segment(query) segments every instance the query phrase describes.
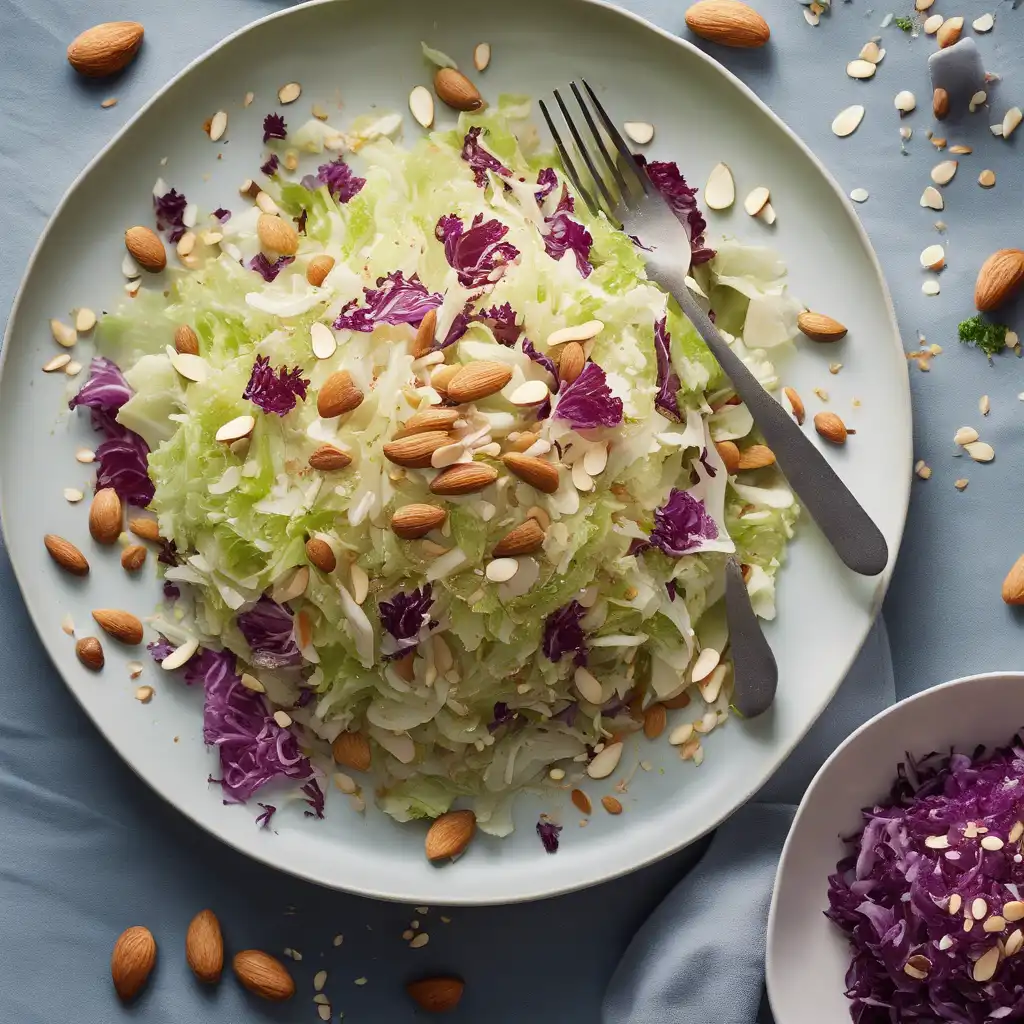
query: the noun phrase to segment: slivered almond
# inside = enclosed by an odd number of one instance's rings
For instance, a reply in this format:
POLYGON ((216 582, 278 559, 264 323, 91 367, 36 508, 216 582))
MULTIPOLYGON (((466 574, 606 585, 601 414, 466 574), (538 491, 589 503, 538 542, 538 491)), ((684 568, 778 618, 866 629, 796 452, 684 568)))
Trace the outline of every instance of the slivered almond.
POLYGON ((73 575, 80 576, 86 576, 89 572, 89 564, 86 558, 76 546, 58 535, 46 534, 44 538, 44 544, 52 559, 62 568, 73 575))
POLYGON ((116 542, 121 533, 123 513, 121 501, 116 491, 112 488, 103 488, 96 492, 90 507, 89 518, 89 528, 93 539, 102 544, 112 544, 116 542))
POLYGON ((773 452, 768 446, 756 444, 739 452, 738 470, 751 470, 763 468, 774 464, 776 460, 773 452))
POLYGON ((574 806, 584 814, 589 815, 592 811, 592 805, 589 796, 582 790, 576 788, 571 791, 570 798, 574 806))
POLYGON ((557 466, 540 458, 519 453, 508 453, 502 457, 502 461, 508 470, 518 477, 537 489, 545 493, 554 493, 559 487, 559 474, 557 466))
POLYGON ((82 664, 94 671, 98 671, 103 668, 105 661, 104 653, 100 641, 95 637, 81 637, 76 643, 75 648, 76 655, 82 664))
POLYGON ((474 462, 472 463, 458 463, 442 471, 430 484, 431 493, 441 495, 459 495, 473 493, 482 490, 497 480, 498 473, 493 467, 482 463, 474 462))
POLYGON ((437 314, 436 309, 431 309, 424 316, 417 330, 411 349, 411 355, 416 359, 420 358, 427 354, 434 347, 437 321, 437 314))
POLYGON ((440 507, 424 503, 413 503, 396 509, 391 520, 391 529, 398 536, 404 539, 418 539, 424 536, 432 530, 441 526, 447 518, 447 511, 440 507))
POLYGON ((143 636, 143 624, 136 616, 126 611, 117 609, 97 609, 92 612, 93 618, 107 634, 124 644, 132 646, 141 643, 143 636))
POLYGON ((435 861, 455 857, 463 853, 471 841, 476 831, 476 819, 472 810, 457 810, 445 813, 434 820, 427 833, 425 841, 425 850, 428 860, 435 861))
POLYGON ((392 440, 396 440, 416 434, 434 430, 450 431, 460 416, 459 410, 432 407, 413 415, 403 424, 402 428, 393 435, 392 440))
POLYGON ((326 419, 333 418, 351 412, 362 403, 364 396, 362 391, 357 387, 348 371, 339 371, 331 374, 321 386, 317 398, 317 409, 320 417, 326 419))
POLYGON ((816 430, 820 436, 835 444, 844 444, 849 432, 841 418, 833 412, 821 412, 816 414, 813 421, 816 430))
POLYGON ((505 363, 483 360, 464 365, 447 384, 447 393, 450 400, 457 403, 461 403, 477 401, 501 391, 512 378, 512 369, 505 363))
POLYGON ((143 226, 135 226, 128 229, 125 234, 125 246, 129 253, 142 268, 152 273, 158 273, 166 267, 166 252, 162 241, 150 228, 143 226))
POLYGON ((545 532, 535 519, 529 518, 505 535, 492 552, 494 558, 508 557, 532 553, 542 547, 545 537, 545 532))
POLYGON ((738 471, 740 467, 740 455, 738 447, 733 441, 723 441, 721 442, 715 442, 716 449, 726 468, 728 474, 732 474, 738 471))
POLYGON ((318 537, 311 537, 306 541, 305 549, 307 557, 311 564, 324 573, 329 574, 333 572, 337 566, 337 559, 331 546, 324 540, 318 537))
POLYGON ((558 375, 560 380, 570 384, 574 382, 583 371, 586 361, 586 357, 583 347, 579 342, 572 341, 565 344, 560 351, 558 359, 558 375))
POLYGON ((298 244, 298 235, 296 229, 289 223, 278 216, 262 213, 257 221, 257 232, 262 250, 287 256, 292 256, 297 252, 298 244))
POLYGON ((306 268, 306 276, 307 282, 316 287, 320 287, 329 273, 333 268, 335 264, 334 258, 325 254, 320 254, 312 258, 306 268))
POLYGON ((357 771, 364 772, 369 770, 371 765, 371 751, 369 742, 363 734, 358 732, 341 732, 332 743, 332 752, 333 758, 336 763, 357 771))
POLYGON ((433 453, 440 448, 451 443, 452 438, 446 431, 430 430, 390 441, 383 446, 383 453, 388 460, 397 465, 409 468, 430 468, 433 453))
POLYGON ((200 355, 198 336, 192 327, 188 325, 182 325, 177 328, 174 337, 176 351, 180 354, 200 355))
POLYGON ((824 343, 830 343, 843 339, 848 332, 847 328, 836 320, 826 315, 807 310, 799 314, 797 322, 799 330, 807 337, 817 342, 824 343))
POLYGON ((147 556, 147 549, 142 545, 134 544, 136 545, 130 545, 123 550, 121 557, 121 565, 128 572, 135 572, 142 568, 147 556))
POLYGON ((649 739, 655 739, 663 733, 667 724, 667 712, 663 703, 653 703, 644 711, 643 729, 644 735, 649 739))
POLYGON ((350 465, 352 461, 351 456, 333 445, 325 443, 319 447, 310 455, 308 463, 311 468, 320 471, 333 471, 343 469, 350 465))
POLYGON ((438 98, 451 108, 461 111, 471 111, 478 110, 482 105, 482 98, 475 85, 463 74, 456 69, 445 67, 437 70, 434 77, 434 88, 438 98))
POLYGON ((799 425, 803 424, 805 420, 805 407, 802 400, 797 392, 791 387, 784 387, 784 393, 790 404, 793 415, 799 425))

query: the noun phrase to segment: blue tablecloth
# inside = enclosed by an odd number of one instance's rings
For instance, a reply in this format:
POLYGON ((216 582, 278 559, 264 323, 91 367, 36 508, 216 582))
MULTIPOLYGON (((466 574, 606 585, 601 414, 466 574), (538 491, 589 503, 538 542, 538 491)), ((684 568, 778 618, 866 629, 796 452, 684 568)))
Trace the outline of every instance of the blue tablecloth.
MULTIPOLYGON (((129 923, 152 926, 168 953, 153 980, 154 993, 130 1014, 139 1021, 317 1020, 308 977, 323 965, 333 1005, 349 1022, 413 1020, 400 983, 414 973, 455 970, 471 982, 457 1020, 595 1022, 603 990, 630 937, 700 851, 688 851, 620 881, 534 906, 452 911, 450 918, 323 891, 256 865, 221 846, 156 799, 107 746, 76 706, 43 653, 24 611, 6 556, 0 553, 0 922, 0 1019, 25 1024, 70 1018, 86 1024, 122 1019, 105 970, 113 937, 129 923), (190 983, 180 952, 185 926, 196 908, 216 905, 231 939, 274 950, 300 950, 300 996, 286 1009, 255 1003, 230 984, 205 994, 190 983), (428 948, 410 951, 399 935, 415 915, 431 934, 428 948)), ((898 693, 904 695, 964 673, 1017 666, 1021 623, 999 601, 1000 580, 1022 549, 1018 492, 1022 365, 1011 355, 988 361, 956 343, 956 323, 970 312, 975 269, 992 250, 1021 245, 1019 141, 993 140, 987 126, 1023 98, 1024 14, 1000 4, 996 32, 978 39, 988 68, 1004 78, 990 89, 994 107, 955 129, 955 139, 975 146, 946 195, 948 265, 939 298, 923 297, 918 253, 936 238, 934 213, 917 205, 937 153, 926 140, 929 100, 926 59, 935 44, 879 25, 888 8, 844 2, 815 30, 790 0, 762 4, 772 23, 773 43, 765 52, 714 52, 796 128, 847 188, 866 187, 872 196, 859 210, 886 269, 907 347, 916 347, 919 330, 943 348, 927 374, 913 369, 916 453, 933 467, 931 479, 915 483, 906 541, 886 608, 898 693), (952 433, 961 425, 974 424, 998 451, 987 467, 953 457, 952 433), (844 65, 876 34, 889 51, 873 83, 849 80, 844 65), (920 98, 913 137, 902 156, 893 95, 909 88, 920 98), (869 112, 856 136, 840 141, 828 129, 835 112, 852 102, 865 102, 869 112), (984 192, 975 182, 983 166, 997 170, 997 188, 984 192), (978 412, 981 394, 990 395, 991 415, 978 412), (971 481, 963 494, 952 485, 961 476, 971 481)), ((8 307, 33 244, 65 187, 91 155, 170 75, 230 31, 280 5, 271 0, 157 0, 129 9, 113 0, 0 0, 0 156, 4 242, 0 249, 0 309, 8 307), (138 16, 148 28, 144 55, 114 89, 76 81, 62 59, 66 43, 84 26, 138 16), (101 111, 97 101, 114 91, 118 106, 101 111)), ((835 723, 850 720, 833 709, 818 726, 793 770, 805 775, 841 737, 835 723)), ((684 6, 667 0, 630 0, 625 5, 671 30, 682 31, 684 6)), ((969 21, 986 10, 980 0, 966 0, 958 9, 969 21)), ((859 696, 845 689, 838 699, 850 714, 859 696)))

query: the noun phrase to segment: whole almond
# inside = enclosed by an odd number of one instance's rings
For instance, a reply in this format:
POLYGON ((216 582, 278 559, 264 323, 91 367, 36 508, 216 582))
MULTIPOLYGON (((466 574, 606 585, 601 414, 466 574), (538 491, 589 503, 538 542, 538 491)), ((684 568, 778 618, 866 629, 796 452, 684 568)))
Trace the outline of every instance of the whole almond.
POLYGON ((295 991, 294 981, 285 966, 276 958, 258 950, 245 950, 236 954, 233 959, 233 969, 241 984, 253 994, 270 1001, 284 1001, 292 997, 295 991))
POLYGON ((667 712, 665 706, 660 703, 653 703, 644 711, 643 729, 644 735, 649 739, 655 739, 663 733, 667 724, 667 712))
POLYGON ((76 576, 86 576, 89 572, 89 563, 80 550, 70 542, 57 535, 47 533, 44 537, 44 544, 51 557, 61 568, 76 576))
POLYGON ((199 355, 199 347, 198 336, 192 327, 188 325, 182 325, 177 328, 174 337, 176 351, 180 354, 184 354, 199 355))
POLYGON ((831 343, 842 339, 847 333, 847 328, 834 319, 824 314, 808 311, 800 313, 797 321, 799 330, 807 337, 817 342, 824 343, 831 343))
POLYGON ((668 710, 676 710, 686 708, 691 702, 690 696, 685 689, 674 696, 666 699, 662 702, 668 710))
POLYGON ((963 17, 952 17, 946 19, 936 33, 936 40, 941 48, 945 48, 950 46, 957 42, 960 38, 964 22, 963 17))
POLYGON ((815 415, 813 420, 815 428, 818 434, 832 443, 841 445, 845 443, 848 434, 848 430, 840 417, 833 412, 820 412, 815 415))
POLYGON ((332 743, 332 752, 333 758, 336 763, 357 771, 364 772, 369 770, 371 765, 371 751, 369 742, 365 736, 358 732, 341 732, 332 743))
POLYGON ((147 556, 147 550, 144 546, 135 544, 127 547, 123 550, 121 557, 121 563, 123 568, 129 572, 135 572, 142 568, 147 556))
POLYGON ((764 468, 775 463, 775 455, 766 445, 756 444, 750 446, 739 453, 738 470, 750 470, 764 468))
POLYGON ((159 525, 155 519, 140 516, 131 518, 128 523, 129 530, 135 535, 147 541, 157 542, 161 540, 159 525))
POLYGON ((601 798, 602 805, 609 814, 613 815, 617 815, 621 814, 623 809, 622 805, 616 798, 609 795, 606 795, 601 798))
POLYGON ((985 261, 978 275, 975 291, 975 307, 982 312, 990 312, 996 310, 1013 297, 1024 283, 1024 251, 1016 249, 1004 249, 996 252, 985 261))
POLYGON ((945 119, 949 112, 950 104, 950 100, 948 92, 942 88, 936 88, 933 92, 933 113, 935 118, 940 120, 945 119))
POLYGON ((424 503, 414 503, 398 508, 394 513, 391 520, 391 529, 398 536, 404 539, 417 539, 424 536, 433 529, 440 527, 445 521, 447 517, 447 511, 442 508, 424 503))
POLYGON ((801 398, 794 388, 788 386, 784 388, 784 392, 790 404, 793 416, 798 424, 801 425, 805 422, 805 407, 801 398))
POLYGON ((733 474, 739 470, 740 456, 738 446, 732 441, 723 441, 721 442, 715 442, 716 449, 726 468, 727 473, 733 474))
POLYGON ((463 366, 447 384, 447 398, 456 403, 461 403, 477 401, 497 393, 508 384, 512 376, 512 369, 507 364, 495 361, 477 361, 463 366))
POLYGON ((411 348, 411 355, 415 358, 420 358, 428 353, 434 347, 437 318, 436 309, 431 309, 424 316, 419 326, 411 348))
POLYGON ((188 927, 185 942, 186 958, 189 966, 200 981, 210 984, 220 981, 224 960, 224 943, 219 922, 215 914, 208 908, 197 913, 188 927))
POLYGON ((364 396, 361 390, 357 387, 348 371, 339 371, 331 374, 321 386, 317 398, 317 409, 321 418, 332 418, 351 412, 362 403, 364 396))
POLYGON ((393 436, 392 441, 415 434, 436 430, 449 431, 460 417, 460 410, 432 407, 411 416, 393 436))
POLYGON ((318 537, 311 537, 306 541, 305 550, 309 562, 321 571, 328 574, 333 572, 337 566, 337 559, 331 546, 324 540, 318 537))
POLYGON ((75 652, 81 663, 94 671, 98 671, 104 666, 105 660, 103 649, 98 637, 82 637, 76 642, 75 652))
POLYGON ((706 40, 725 46, 743 48, 756 48, 765 45, 770 37, 770 29, 764 18, 752 8, 738 0, 700 0, 687 10, 685 18, 687 25, 693 33, 706 40))
POLYGON ((131 613, 117 609, 97 609, 92 612, 93 618, 109 636, 127 645, 132 646, 141 643, 143 636, 143 626, 141 621, 131 613))
POLYGON ((350 455, 330 444, 325 443, 316 449, 309 457, 308 463, 311 468, 321 471, 331 471, 343 469, 351 464, 352 460, 350 455))
POLYGON ((534 518, 529 518, 505 535, 492 551, 494 558, 507 557, 528 554, 538 550, 543 544, 545 537, 545 532, 534 518))
POLYGON ((1024 554, 1014 564, 1004 580, 1002 587, 1002 600, 1009 605, 1024 605, 1024 554))
POLYGON ((455 1008, 460 1002, 464 989, 464 982, 454 977, 432 977, 408 983, 405 990, 419 1007, 429 1013, 443 1013, 455 1008))
POLYGON ((482 105, 482 98, 476 87, 464 74, 453 68, 439 68, 436 72, 434 78, 434 87, 437 95, 447 106, 460 111, 473 111, 479 109, 482 105))
POLYGON ((570 794, 570 798, 574 806, 584 814, 590 814, 592 811, 592 805, 589 796, 583 791, 579 789, 573 789, 570 794))
POLYGON ((128 252, 142 268, 153 273, 158 273, 166 267, 166 254, 163 243, 159 237, 150 228, 143 226, 135 226, 128 229, 125 234, 125 245, 128 252))
POLYGON ((537 489, 545 493, 554 493, 559 487, 559 475, 557 466, 540 458, 519 453, 508 453, 501 458, 507 469, 515 475, 537 489))
POLYGON ((257 232, 261 247, 265 251, 287 256, 292 256, 297 252, 298 244, 298 235, 296 229, 289 223, 277 215, 262 213, 259 217, 257 224, 257 232))
POLYGON ((558 360, 558 374, 559 380, 571 384, 578 378, 586 363, 586 357, 582 345, 578 342, 568 342, 562 347, 558 360))
POLYGON ((312 285, 318 287, 322 285, 326 277, 334 267, 335 263, 335 259, 329 255, 321 254, 312 258, 307 266, 306 275, 307 282, 312 285))
POLYGON ((102 544, 112 544, 116 542, 122 530, 123 511, 121 501, 115 490, 108 487, 97 491, 91 503, 89 515, 89 529, 94 540, 102 544))
POLYGON ((470 810, 457 810, 444 813, 434 820, 427 833, 425 841, 425 850, 428 859, 432 861, 447 859, 460 855, 468 846, 476 831, 476 815, 470 810))
POLYGON ((87 30, 75 38, 67 48, 67 60, 78 73, 88 77, 105 77, 120 71, 130 63, 136 54, 143 40, 144 30, 140 23, 129 21, 103 23, 87 30))
POLYGON ((431 457, 436 450, 451 443, 453 439, 445 430, 431 430, 410 435, 384 444, 382 450, 386 458, 394 464, 410 468, 427 468, 431 466, 431 457))
POLYGON ((474 463, 460 463, 453 465, 439 473, 430 484, 430 492, 440 495, 460 495, 477 492, 497 481, 498 473, 493 467, 485 464, 473 462, 474 463))
POLYGON ((120 999, 126 1002, 135 997, 145 984, 156 963, 157 949, 152 933, 146 927, 134 926, 125 930, 117 939, 111 957, 111 975, 115 989, 120 999))

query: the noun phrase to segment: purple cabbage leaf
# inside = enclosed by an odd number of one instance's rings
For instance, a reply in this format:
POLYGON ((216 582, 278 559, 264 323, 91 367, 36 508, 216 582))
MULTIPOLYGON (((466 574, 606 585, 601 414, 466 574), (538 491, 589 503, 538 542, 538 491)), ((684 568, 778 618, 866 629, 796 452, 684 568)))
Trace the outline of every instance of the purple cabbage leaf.
POLYGON ((573 653, 575 664, 580 665, 586 664, 587 652, 581 621, 587 610, 576 600, 550 614, 545 621, 541 652, 552 662, 558 662, 565 654, 573 653))
POLYGON ((682 419, 678 403, 678 392, 681 387, 680 379, 672 366, 670 354, 671 337, 667 331, 667 319, 664 315, 654 326, 654 342, 657 364, 657 380, 658 392, 655 399, 655 406, 664 416, 678 423, 682 419))
POLYGON ((242 395, 243 399, 250 400, 265 412, 283 416, 293 410, 299 401, 305 400, 310 381, 302 377, 303 369, 297 366, 290 370, 283 366, 276 372, 270 364, 269 357, 257 356, 249 381, 242 395))
POLYGON ((487 183, 487 170, 507 177, 511 175, 511 171, 501 163, 499 159, 485 149, 481 143, 480 137, 484 130, 480 127, 476 126, 470 128, 464 139, 461 155, 462 159, 466 161, 473 172, 475 181, 478 186, 484 187, 487 183))
POLYGON ((580 375, 559 394, 554 413, 555 419, 567 420, 574 429, 589 429, 601 426, 614 427, 623 420, 623 401, 612 395, 603 369, 592 361, 587 363, 580 375))
POLYGON ((706 246, 704 237, 707 225, 696 199, 697 189, 689 187, 675 162, 646 161, 642 155, 635 154, 636 161, 646 168, 650 180, 662 195, 677 218, 687 229, 691 246, 691 264, 697 265, 707 262, 715 257, 715 251, 706 246))
POLYGON ((237 623, 241 632, 252 651, 252 665, 270 669, 299 665, 303 659, 294 637, 293 618, 288 609, 264 595, 259 600, 254 607, 238 616, 237 623))
POLYGON ((718 539, 719 533, 717 524, 707 512, 703 501, 694 497, 688 492, 673 488, 666 503, 654 511, 655 526, 650 535, 650 543, 670 556, 679 557, 700 545, 702 541, 718 539))
POLYGON ((365 304, 360 307, 356 299, 344 306, 334 324, 335 329, 370 333, 380 324, 396 325, 401 324, 417 325, 430 310, 438 308, 443 303, 443 296, 438 293, 430 293, 414 274, 409 280, 405 280, 400 270, 378 280, 376 289, 364 289, 365 304))
POLYGON ((390 601, 380 601, 379 612, 382 625, 387 635, 382 640, 382 650, 385 660, 393 660, 414 649, 430 630, 438 624, 432 619, 430 613, 433 602, 432 585, 426 582, 421 588, 394 594, 390 601))
POLYGON ((467 229, 459 217, 453 214, 440 217, 435 229, 435 236, 443 243, 446 258, 450 266, 456 270, 459 282, 466 288, 480 287, 500 279, 507 264, 518 258, 520 252, 512 244, 503 240, 508 231, 508 226, 495 219, 484 221, 483 214, 477 214, 467 229))

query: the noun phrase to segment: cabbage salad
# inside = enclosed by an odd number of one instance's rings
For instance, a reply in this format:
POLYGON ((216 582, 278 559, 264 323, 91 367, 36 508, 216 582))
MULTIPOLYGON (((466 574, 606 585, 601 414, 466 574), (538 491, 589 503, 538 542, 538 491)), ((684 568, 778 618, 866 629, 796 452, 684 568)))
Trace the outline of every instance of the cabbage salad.
MULTIPOLYGON (((204 738, 218 749, 225 800, 267 799, 263 786, 282 777, 296 781, 318 817, 331 756, 343 769, 374 772, 379 808, 399 821, 437 817, 459 802, 486 832, 503 837, 512 830, 511 800, 524 786, 569 786, 615 773, 626 736, 639 728, 650 705, 690 706, 668 739, 699 766, 702 736, 727 720, 731 685, 723 604, 725 560, 736 553, 758 615, 773 618, 776 577, 799 510, 748 414, 676 303, 645 277, 642 244, 578 203, 551 154, 540 152, 526 98, 509 97, 405 148, 397 142, 398 115, 363 118, 343 132, 316 118, 292 131, 278 112, 263 123, 269 156, 238 202, 204 216, 162 180, 154 190, 156 225, 179 250, 174 266, 101 321, 91 376, 71 405, 87 405, 100 432, 98 484, 157 514, 166 597, 154 619, 153 657, 205 690, 204 738), (316 173, 297 168, 296 154, 316 153, 316 173)), ((772 352, 794 340, 799 305, 787 295, 784 264, 770 249, 723 240, 711 248, 696 196, 673 163, 651 162, 648 170, 681 219, 680 241, 692 245, 691 287, 762 384, 778 387, 772 352)), ((361 801, 360 786, 342 772, 338 786, 361 801)))

